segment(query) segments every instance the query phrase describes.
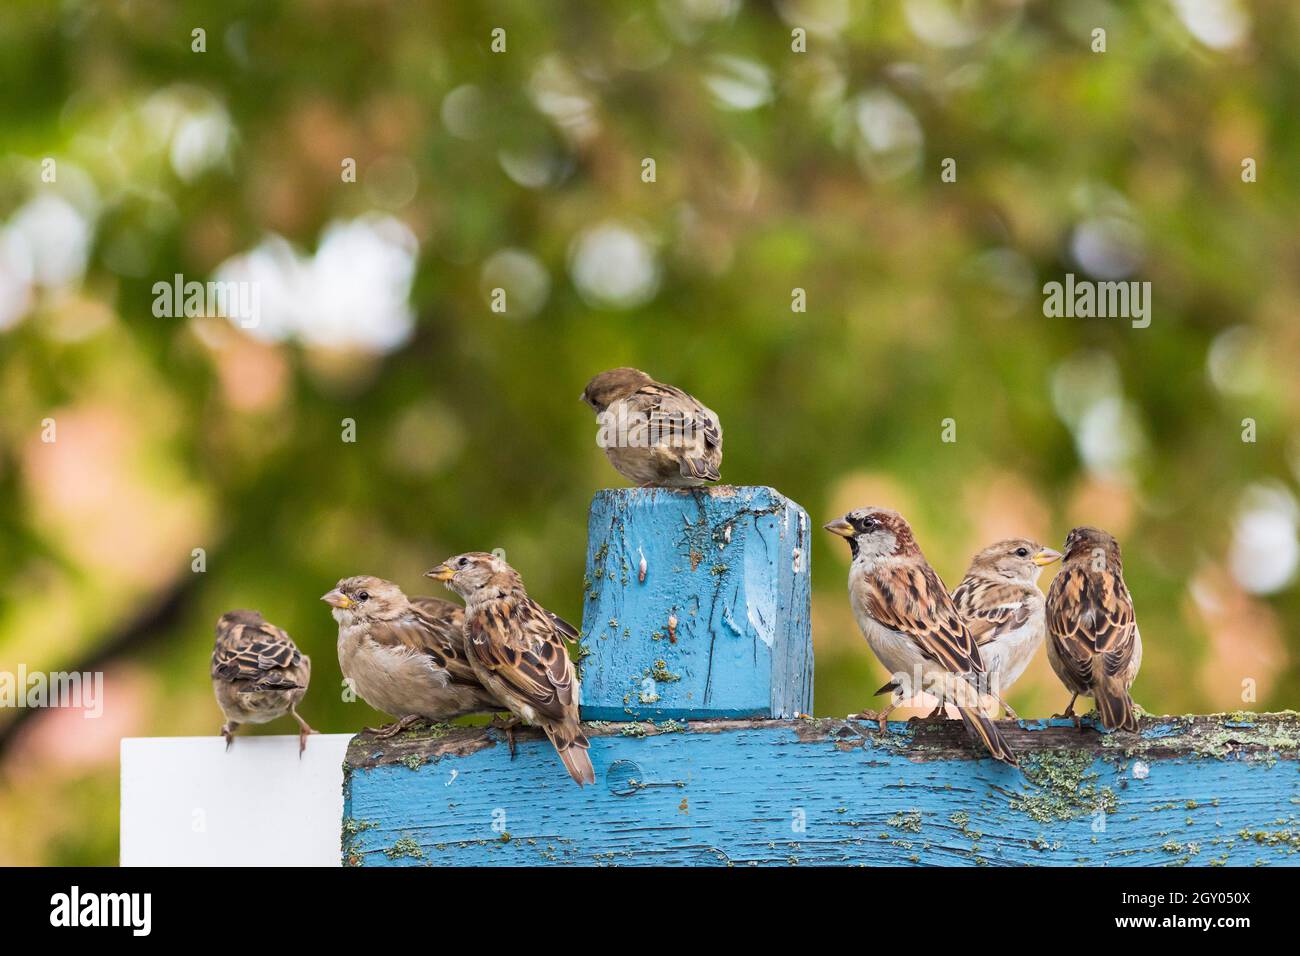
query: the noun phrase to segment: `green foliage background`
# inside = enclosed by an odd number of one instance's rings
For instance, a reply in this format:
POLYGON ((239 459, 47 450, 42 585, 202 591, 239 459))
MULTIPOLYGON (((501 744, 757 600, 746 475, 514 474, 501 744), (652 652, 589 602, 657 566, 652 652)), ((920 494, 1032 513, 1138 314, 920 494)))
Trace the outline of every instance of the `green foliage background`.
MULTIPOLYGON (((0 713, 0 863, 114 863, 117 740, 124 735, 213 734, 220 723, 207 678, 213 620, 231 606, 259 607, 317 661, 304 713, 317 729, 344 733, 380 718, 340 697, 332 621, 316 598, 346 573, 375 572, 417 590, 424 568, 459 550, 504 548, 537 597, 565 617, 580 619, 586 507, 594 489, 615 483, 578 392, 595 371, 629 363, 698 394, 725 422, 727 482, 776 486, 821 521, 868 502, 901 507, 950 586, 988 535, 1021 532, 1058 546, 1072 524, 1100 523, 1119 533, 1148 651, 1135 696, 1151 712, 1291 708, 1300 694, 1298 599, 1293 582, 1261 594, 1242 587, 1228 561, 1243 500, 1261 486, 1292 500, 1300 467, 1300 256, 1300 10, 1283 0, 1248 5, 1246 36, 1226 50, 1207 47, 1165 3, 627 2, 49 2, 11 0, 0 7, 0 223, 46 189, 38 163, 54 156, 64 182, 89 181, 98 200, 84 279, 41 294, 0 339, 0 670, 105 669, 106 717, 0 713), (222 320, 154 318, 152 285, 177 273, 200 279, 275 232, 309 255, 329 223, 378 211, 404 221, 419 240, 412 339, 391 353, 250 338, 222 320), (1142 235, 1136 278, 1153 283, 1153 324, 1043 317, 1041 286, 1080 268, 1074 242, 1081 224, 1118 207, 1142 235), (653 296, 630 309, 596 305, 571 276, 575 239, 599 221, 626 223, 650 238, 660 277, 653 296), (1091 468, 1053 390, 1070 368, 1118 383, 1122 428, 1139 436, 1116 469, 1091 468), (159 91, 182 103, 218 104, 231 129, 223 161, 184 177, 148 123, 159 91), (482 264, 503 247, 527 251, 547 270, 550 295, 527 319, 489 310, 482 264), (919 143, 882 149, 861 126, 862 96, 883 96, 915 118, 919 143), (538 92, 558 76, 583 105, 581 129, 546 114, 538 92), (479 89, 472 140, 448 129, 445 98, 468 83, 479 89), (501 152, 551 157, 549 182, 530 189, 506 175, 501 152), (947 11, 959 42, 938 42, 922 7, 947 11), (807 53, 791 52, 791 29, 809 23, 807 53), (342 158, 356 158, 359 182, 341 183, 342 158), (490 52, 492 28, 507 29, 507 53, 490 52), (942 158, 957 158, 957 182, 940 182, 942 158), (1242 158, 1258 161, 1259 182, 1242 183, 1242 158), (54 446, 39 441, 47 416, 60 425, 54 446), (357 443, 340 442, 342 419, 357 421, 357 443), (1092 53, 1092 29, 1107 29, 1107 52, 1092 53), (194 547, 206 549, 207 572, 190 572, 194 547), (1241 441, 1242 419, 1257 421, 1258 442, 1241 441), (807 312, 791 311, 793 288, 807 290, 807 312), (959 440, 940 442, 941 421, 952 417, 959 440), (191 51, 193 28, 206 29, 207 52, 191 51), (656 159, 656 182, 641 181, 642 158, 656 159), (1243 679, 1256 682, 1258 700, 1242 704, 1243 679)), ((867 706, 881 672, 855 630, 844 595, 846 556, 828 536, 813 546, 817 713, 841 714, 867 706)), ((1066 698, 1041 659, 1011 697, 1023 715, 1059 711, 1066 698)))

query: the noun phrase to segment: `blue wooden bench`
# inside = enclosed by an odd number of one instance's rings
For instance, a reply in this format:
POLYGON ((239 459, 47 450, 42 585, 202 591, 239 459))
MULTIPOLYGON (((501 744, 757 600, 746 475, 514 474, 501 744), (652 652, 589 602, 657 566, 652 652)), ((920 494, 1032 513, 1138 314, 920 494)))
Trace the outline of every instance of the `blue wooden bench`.
POLYGON ((722 487, 700 492, 628 489, 598 493, 591 507, 583 615, 583 706, 598 784, 580 790, 572 784, 543 736, 521 731, 514 760, 497 730, 443 725, 382 742, 362 733, 350 742, 344 768, 343 862, 347 865, 844 865, 1293 865, 1300 862, 1300 714, 1144 717, 1139 735, 1108 735, 1086 720, 1081 730, 1061 719, 999 723, 1023 764, 1018 770, 979 756, 957 720, 895 722, 883 736, 872 723, 813 717, 808 564, 810 522, 804 510, 772 489, 722 487))

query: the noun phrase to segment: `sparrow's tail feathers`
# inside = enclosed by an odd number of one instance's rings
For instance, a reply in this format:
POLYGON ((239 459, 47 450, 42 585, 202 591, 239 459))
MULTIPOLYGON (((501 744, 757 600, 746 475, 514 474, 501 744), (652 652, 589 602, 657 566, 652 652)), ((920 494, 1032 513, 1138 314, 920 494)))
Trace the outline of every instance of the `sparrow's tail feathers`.
POLYGON ((588 753, 589 742, 578 727, 558 727, 546 726, 545 730, 570 776, 580 786, 595 783, 595 772, 588 753))
POLYGON ((1017 759, 993 722, 983 714, 965 707, 959 707, 958 711, 968 731, 975 739, 979 740, 995 759, 1013 766, 1017 765, 1017 759))
POLYGON ((876 691, 872 696, 877 696, 885 694, 893 694, 898 688, 898 683, 891 680, 876 691))
POLYGON ((1126 688, 1104 681, 1097 689, 1095 698, 1096 706, 1102 723, 1108 730, 1136 732, 1139 728, 1135 705, 1126 688))
POLYGON ((684 458, 679 469, 683 476, 696 479, 710 481, 720 481, 720 472, 718 466, 706 458, 684 458))

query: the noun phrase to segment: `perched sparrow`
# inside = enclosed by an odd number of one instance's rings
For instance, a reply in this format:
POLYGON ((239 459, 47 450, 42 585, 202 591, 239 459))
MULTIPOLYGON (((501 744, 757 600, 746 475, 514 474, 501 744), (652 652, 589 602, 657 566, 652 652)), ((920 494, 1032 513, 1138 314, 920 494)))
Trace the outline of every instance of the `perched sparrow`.
MULTIPOLYGON (((1009 539, 995 543, 976 554, 963 580, 952 595, 958 611, 978 645, 988 678, 988 689, 1009 716, 1016 718, 1015 713, 1005 701, 1006 694, 1025 669, 1043 640, 1045 632, 1045 598, 1036 583, 1042 568, 1060 559, 1062 554, 1026 539, 1009 539)), ((897 691, 897 685, 892 681, 877 693, 897 691)), ((938 716, 945 708, 941 703, 930 716, 938 716)))
POLYGON ((599 374, 589 382, 580 398, 596 411, 599 424, 598 442, 619 474, 641 486, 692 487, 719 480, 722 451, 722 429, 717 415, 690 395, 673 386, 655 382, 644 372, 631 368, 617 368, 599 374))
MULTIPOLYGON (((968 730, 999 760, 1014 765, 1017 759, 984 711, 981 696, 987 677, 978 647, 941 580, 923 556, 906 521, 898 513, 881 507, 856 510, 826 525, 825 529, 848 540, 852 554, 849 581, 850 601, 860 628, 874 653, 890 671, 893 680, 911 696, 919 690, 955 705, 968 730)), ((877 716, 883 733, 887 718, 897 703, 877 716)))
POLYGON ((220 730, 230 749, 235 731, 241 723, 265 723, 289 713, 300 726, 300 754, 305 750, 307 735, 316 733, 296 711, 308 687, 311 669, 310 657, 302 654, 285 631, 267 622, 258 611, 236 610, 221 615, 216 626, 216 638, 211 667, 211 675, 217 701, 227 721, 220 730))
POLYGON ((588 753, 589 743, 580 726, 578 712, 579 682, 564 642, 578 638, 576 631, 528 597, 519 574, 505 561, 488 553, 472 552, 447 559, 426 575, 442 582, 465 599, 465 631, 470 661, 481 682, 500 698, 514 715, 528 723, 541 725, 571 777, 579 786, 596 781, 588 753))
POLYGON ((1010 717, 1017 717, 1004 700, 1009 689, 1024 671, 1043 641, 1045 630, 1045 598, 1037 583, 1042 568, 1060 559, 1062 554, 1026 539, 1009 539, 993 544, 975 555, 963 580, 953 593, 957 609, 977 643, 989 678, 990 692, 995 695, 1010 717))
POLYGON ((340 669, 358 693, 373 708, 400 719, 375 733, 380 738, 389 738, 416 723, 443 721, 469 714, 493 712, 506 709, 478 680, 467 656, 463 628, 464 610, 451 602, 433 598, 407 598, 397 585, 374 576, 357 576, 340 580, 336 588, 323 596, 339 626, 337 647, 340 669))
POLYGON ((1094 528, 1076 527, 1066 536, 1064 564, 1050 586, 1046 608, 1048 658, 1056 673, 1073 696, 1063 716, 1074 717, 1073 708, 1078 695, 1094 697, 1102 724, 1108 729, 1135 731, 1139 728, 1134 704, 1129 691, 1141 665, 1142 645, 1131 597, 1124 581, 1119 544, 1109 533, 1094 528))

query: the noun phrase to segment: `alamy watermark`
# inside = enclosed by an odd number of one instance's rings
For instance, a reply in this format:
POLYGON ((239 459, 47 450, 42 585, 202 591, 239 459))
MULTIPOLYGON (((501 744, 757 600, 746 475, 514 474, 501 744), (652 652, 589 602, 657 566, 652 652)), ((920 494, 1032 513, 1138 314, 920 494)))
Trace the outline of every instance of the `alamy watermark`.
POLYGON ((1048 317, 1091 318, 1129 318, 1133 328, 1147 328, 1151 321, 1151 281, 1105 281, 1077 280, 1073 273, 1067 273, 1064 282, 1052 281, 1043 286, 1044 301, 1043 314, 1048 317))
POLYGON ((79 885, 72 885, 69 892, 52 894, 50 901, 51 909, 49 920, 51 926, 62 928, 91 927, 122 927, 130 929, 135 937, 150 936, 152 895, 148 892, 131 892, 109 893, 81 892, 79 885))
POLYGON ((103 672, 28 672, 25 665, 19 665, 18 672, 0 671, 0 709, 15 708, 81 708, 86 719, 99 718, 103 712, 103 672))
POLYGON ((221 316, 238 322, 242 328, 255 328, 261 320, 259 283, 235 280, 202 282, 195 280, 186 281, 181 273, 176 273, 171 282, 159 280, 151 287, 154 297, 152 312, 155 317, 166 318, 221 316))

